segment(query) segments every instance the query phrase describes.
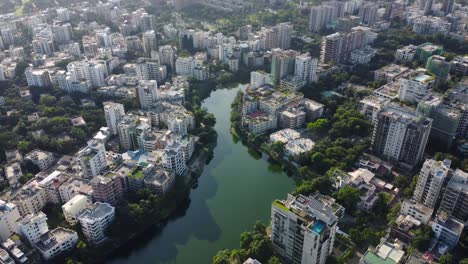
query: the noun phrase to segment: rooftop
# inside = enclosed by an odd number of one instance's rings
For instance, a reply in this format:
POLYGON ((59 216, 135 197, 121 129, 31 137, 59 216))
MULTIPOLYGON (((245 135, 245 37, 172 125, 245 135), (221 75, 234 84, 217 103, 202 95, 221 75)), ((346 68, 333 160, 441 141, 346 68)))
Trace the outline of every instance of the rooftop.
POLYGON ((106 217, 110 214, 114 213, 115 209, 114 207, 107 203, 96 202, 96 203, 83 211, 83 213, 79 216, 79 220, 82 221, 82 220, 87 221, 93 221, 96 219, 100 219, 106 217))

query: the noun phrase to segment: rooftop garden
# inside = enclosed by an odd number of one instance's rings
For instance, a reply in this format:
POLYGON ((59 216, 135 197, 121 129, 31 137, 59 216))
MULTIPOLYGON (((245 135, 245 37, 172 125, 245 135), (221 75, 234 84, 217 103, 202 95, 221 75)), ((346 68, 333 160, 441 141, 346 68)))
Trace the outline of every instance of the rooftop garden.
POLYGON ((128 177, 133 178, 139 180, 143 179, 143 171, 141 167, 138 167, 136 168, 128 174, 128 177))

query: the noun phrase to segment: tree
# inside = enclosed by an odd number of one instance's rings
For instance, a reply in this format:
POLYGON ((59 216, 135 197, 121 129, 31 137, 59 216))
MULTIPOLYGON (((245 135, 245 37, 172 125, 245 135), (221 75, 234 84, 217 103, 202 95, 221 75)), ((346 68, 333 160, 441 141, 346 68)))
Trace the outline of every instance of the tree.
POLYGON ((268 260, 267 264, 281 264, 281 262, 278 257, 274 256, 272 257, 268 260))
POLYGON ((320 118, 313 122, 309 123, 308 122, 307 128, 308 130, 319 133, 323 133, 327 132, 330 126, 330 122, 328 119, 320 118))
POLYGON ((452 264, 453 262, 453 256, 449 253, 444 255, 439 258, 439 264, 452 264))
POLYGON ((346 186, 342 188, 338 191, 337 198, 338 203, 345 207, 346 211, 352 214, 356 210, 357 204, 360 200, 361 193, 359 189, 348 186, 346 186))
POLYGON ((411 242, 412 247, 416 248, 420 251, 423 252, 427 250, 430 244, 430 242, 434 234, 430 226, 425 226, 424 228, 416 230, 414 233, 415 233, 415 235, 411 242))
POLYGON ((57 98, 51 95, 45 95, 45 94, 41 96, 39 100, 39 104, 47 106, 50 106, 48 107, 55 105, 57 98))

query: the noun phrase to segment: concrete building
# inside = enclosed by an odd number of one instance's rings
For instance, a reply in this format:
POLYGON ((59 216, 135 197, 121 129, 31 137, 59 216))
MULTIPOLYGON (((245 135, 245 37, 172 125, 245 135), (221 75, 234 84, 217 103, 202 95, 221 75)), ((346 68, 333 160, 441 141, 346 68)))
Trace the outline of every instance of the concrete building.
POLYGON ((14 196, 11 200, 12 203, 16 204, 21 215, 24 216, 28 214, 31 214, 40 212, 47 202, 47 194, 45 188, 39 186, 38 181, 32 181, 22 187, 14 196))
POLYGON ((432 123, 431 119, 419 117, 414 110, 393 104, 388 104, 383 110, 378 113, 372 136, 372 150, 381 157, 391 162, 395 162, 405 169, 411 170, 422 160, 424 152, 428 139, 432 123))
POLYGON ((441 204, 439 208, 439 213, 444 212, 449 216, 453 217, 465 223, 468 219, 468 173, 465 172, 459 169, 456 169, 446 187, 443 196, 441 204))
POLYGON ((136 95, 138 104, 141 110, 142 109, 147 110, 153 107, 158 100, 158 86, 156 81, 154 80, 151 80, 147 81, 140 81, 137 87, 136 88, 136 95))
POLYGON ((409 68, 404 66, 393 64, 389 64, 379 69, 374 72, 374 79, 375 81, 382 80, 386 82, 387 83, 394 81, 403 75, 408 72, 409 68))
POLYGON ((104 145, 95 140, 91 140, 87 142, 87 147, 83 148, 78 152, 77 157, 79 161, 81 171, 84 177, 92 178, 101 174, 107 167, 106 153, 104 145))
POLYGON ((125 114, 124 106, 122 104, 111 102, 106 102, 104 106, 104 112, 107 126, 110 130, 113 136, 118 134, 118 129, 117 125, 120 120, 125 114))
POLYGON ((279 126, 282 128, 288 128, 293 129, 300 128, 303 126, 306 119, 306 113, 303 111, 296 108, 291 108, 280 112, 279 117, 279 126))
POLYGON ((468 73, 468 56, 457 56, 451 61, 450 62, 450 73, 457 75, 464 76, 466 76, 468 73))
POLYGON ((377 20, 378 16, 377 12, 379 7, 378 4, 374 3, 367 2, 366 4, 365 1, 359 9, 359 11, 358 15, 361 19, 361 23, 364 25, 368 26, 372 26, 377 20))
POLYGON ((364 255, 360 258, 359 264, 373 264, 384 263, 393 264, 402 263, 404 259, 405 253, 403 249, 403 245, 401 243, 397 242, 392 243, 384 240, 375 248, 371 248, 366 251, 364 255))
POLYGON ((181 175, 185 173, 187 169, 186 165, 186 161, 184 155, 184 151, 180 142, 176 141, 177 140, 173 140, 169 142, 164 150, 163 159, 163 165, 165 169, 174 171, 177 175, 181 175))
POLYGON ((271 78, 270 74, 267 73, 262 71, 252 71, 250 75, 250 89, 256 89, 265 85, 270 84, 271 84, 271 78))
POLYGON ((19 210, 18 209, 15 204, 11 203, 8 203, 2 200, 0 200, 0 242, 3 242, 9 238, 13 234, 18 232, 17 223, 17 222, 20 218, 19 210))
POLYGON ((39 241, 36 245, 36 249, 40 252, 42 256, 45 260, 49 260, 55 257, 64 252, 70 251, 75 248, 75 247, 78 242, 78 236, 76 232, 72 230, 67 229, 59 227, 46 233, 41 236, 39 241))
POLYGON ((427 225, 431 219, 434 209, 424 205, 424 204, 417 202, 413 200, 404 200, 401 206, 401 209, 400 214, 404 216, 408 216, 408 215, 419 221, 422 225, 427 225))
POLYGON ((144 179, 144 186, 145 186, 150 189, 157 194, 161 196, 163 196, 169 192, 172 188, 174 186, 175 180, 175 173, 161 168, 156 168, 151 174, 147 175, 144 179))
POLYGON ((29 242, 33 246, 40 241, 42 235, 48 232, 49 230, 47 223, 47 217, 44 213, 40 212, 36 214, 29 214, 25 216, 18 221, 18 228, 19 234, 29 242))
POLYGON ((108 203, 112 205, 116 205, 122 198, 126 187, 124 178, 112 172, 110 172, 103 176, 99 176, 95 177, 90 181, 93 191, 92 195, 94 200, 99 202, 108 203))
POLYGON ((451 160, 437 161, 428 158, 424 163, 419 175, 417 184, 413 196, 416 201, 421 203, 433 209, 435 208, 437 202, 443 186, 445 179, 449 173, 451 160))
POLYGON ((26 160, 29 160, 38 167, 41 171, 45 170, 49 168, 54 164, 55 160, 53 153, 36 149, 28 153, 25 157, 26 160))
POLYGON ((91 201, 90 197, 84 195, 78 194, 71 199, 63 205, 62 206, 63 215, 64 215, 66 221, 72 226, 76 225, 78 222, 78 218, 81 213, 89 206, 91 205, 91 201))
POLYGON ((313 141, 307 138, 299 138, 289 141, 285 146, 285 155, 288 156, 297 157, 305 153, 309 152, 314 148, 315 144, 313 141))
POLYGON ((286 128, 270 134, 270 141, 273 142, 280 142, 285 144, 289 142, 290 141, 300 138, 300 133, 295 130, 288 128, 286 128))
POLYGON ((39 69, 34 69, 30 67, 26 68, 26 69, 24 73, 28 84, 28 86, 47 87, 51 87, 52 85, 50 78, 49 73, 47 70, 39 69))
POLYGON ((418 103, 426 96, 430 93, 432 86, 433 81, 434 83, 435 77, 428 74, 425 69, 418 69, 407 76, 406 76, 399 79, 400 88, 399 91, 399 100, 412 103, 418 103))
POLYGON ((362 99, 359 104, 360 106, 360 112, 364 115, 370 120, 371 120, 373 124, 377 123, 377 116, 378 114, 390 101, 384 98, 375 96, 373 94, 362 99))
POLYGON ((148 58, 151 57, 151 51, 156 51, 158 50, 158 46, 156 34, 154 30, 147 30, 149 31, 145 31, 142 35, 142 46, 145 53, 148 58))
POLYGON ((324 107, 324 105, 312 100, 305 98, 302 103, 304 107, 306 114, 306 120, 310 122, 313 121, 314 121, 319 118, 323 115, 324 107))
POLYGON ((435 238, 441 241, 448 246, 451 251, 457 244, 463 232, 464 227, 463 223, 455 219, 444 214, 439 214, 434 220, 431 224, 433 232, 435 233, 435 238))
POLYGON ((328 255, 332 252, 336 233, 338 229, 337 223, 344 213, 344 208, 335 202, 334 199, 318 194, 308 197, 301 195, 295 197, 289 194, 287 200, 281 201, 277 200, 272 203, 271 221, 272 225, 271 238, 274 250, 282 257, 293 263, 313 263, 324 264, 328 255))
POLYGON ((98 244, 104 241, 106 237, 104 233, 107 227, 111 224, 114 219, 115 215, 115 208, 107 203, 96 202, 95 204, 91 206, 84 210, 78 218, 83 232, 89 242, 93 244, 98 244))
POLYGON ((437 55, 432 55, 434 56, 429 57, 426 64, 426 69, 436 76, 436 80, 435 82, 436 86, 438 86, 445 83, 449 75, 450 68, 450 64, 446 61, 445 57, 437 55))
POLYGON ((410 62, 414 60, 416 55, 417 47, 418 46, 413 45, 409 45, 402 48, 396 50, 395 55, 395 60, 398 62, 410 62))

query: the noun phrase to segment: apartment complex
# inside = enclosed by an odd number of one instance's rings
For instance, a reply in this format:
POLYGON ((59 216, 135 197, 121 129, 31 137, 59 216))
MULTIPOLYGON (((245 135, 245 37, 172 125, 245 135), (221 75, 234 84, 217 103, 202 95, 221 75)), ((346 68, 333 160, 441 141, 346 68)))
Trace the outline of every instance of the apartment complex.
POLYGON ((273 244, 274 250, 280 255, 292 263, 313 263, 324 264, 327 257, 332 251, 336 233, 338 220, 344 215, 344 208, 338 204, 331 198, 316 194, 308 197, 301 195, 295 197, 289 194, 287 200, 281 201, 277 200, 273 202, 271 215, 272 229, 271 239, 273 244))
POLYGON ((372 150, 382 158, 398 163, 403 168, 411 170, 422 160, 424 152, 428 139, 432 123, 431 119, 417 115, 415 111, 405 107, 393 104, 388 104, 378 113, 372 137, 372 150))

